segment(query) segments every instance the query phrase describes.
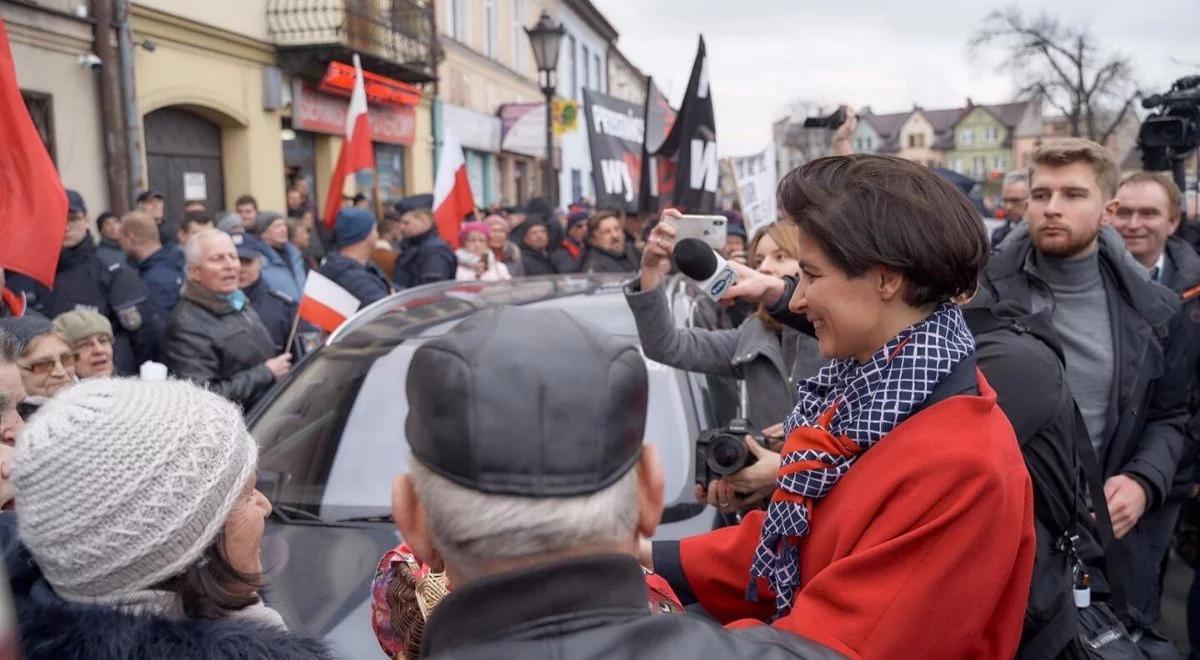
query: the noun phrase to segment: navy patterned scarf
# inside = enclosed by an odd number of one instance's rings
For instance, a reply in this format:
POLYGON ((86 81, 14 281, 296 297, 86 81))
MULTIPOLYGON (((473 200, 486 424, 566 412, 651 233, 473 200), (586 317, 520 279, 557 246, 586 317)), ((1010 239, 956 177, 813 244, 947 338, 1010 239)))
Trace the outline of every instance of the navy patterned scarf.
POLYGON ((799 386, 799 402, 786 422, 788 438, 782 453, 776 491, 770 503, 752 565, 747 600, 757 601, 756 577, 766 578, 776 594, 777 619, 790 611, 800 576, 798 540, 809 533, 810 511, 815 500, 825 497, 863 452, 870 448, 923 404, 933 390, 960 361, 974 353, 975 344, 958 305, 944 302, 927 318, 903 330, 863 364, 852 358, 835 360, 799 386))

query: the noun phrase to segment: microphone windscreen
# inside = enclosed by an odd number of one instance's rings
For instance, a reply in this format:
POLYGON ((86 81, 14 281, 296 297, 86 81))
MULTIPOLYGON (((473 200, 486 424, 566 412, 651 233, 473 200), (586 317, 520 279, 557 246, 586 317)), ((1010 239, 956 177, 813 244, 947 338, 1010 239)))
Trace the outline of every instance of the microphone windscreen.
POLYGON ((717 256, 712 247, 702 240, 694 238, 685 238, 676 243, 674 251, 673 260, 676 267, 682 274, 693 280, 702 282, 713 276, 719 266, 717 256))

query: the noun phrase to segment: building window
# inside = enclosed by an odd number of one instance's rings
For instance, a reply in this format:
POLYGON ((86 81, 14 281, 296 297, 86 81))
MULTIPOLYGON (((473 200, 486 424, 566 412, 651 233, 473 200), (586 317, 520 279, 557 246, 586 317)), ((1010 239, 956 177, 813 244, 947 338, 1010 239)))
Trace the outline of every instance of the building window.
POLYGON ((860 152, 864 151, 864 142, 862 138, 855 138, 855 151, 860 152))
POLYGON ((987 127, 985 134, 985 139, 986 143, 990 144, 994 144, 998 142, 998 129, 995 127, 987 127))
POLYGON ((963 174, 964 172, 964 161, 960 158, 956 158, 953 162, 953 166, 952 168, 956 173, 963 174))
POLYGON ((576 41, 574 35, 568 35, 567 42, 567 47, 569 51, 569 92, 572 99, 578 99, 577 67, 578 67, 576 48, 576 41))
POLYGON ((21 95, 31 119, 52 161, 57 164, 56 147, 54 136, 53 107, 52 96, 44 93, 26 91, 22 90, 21 95))
POLYGON ((602 82, 600 55, 596 52, 593 56, 593 68, 594 74, 593 89, 600 91, 603 89, 602 82))
POLYGON ((513 0, 513 15, 511 41, 513 50, 512 57, 512 66, 514 70, 521 71, 523 64, 523 57, 524 47, 529 42, 524 32, 523 17, 524 13, 523 8, 524 4, 524 0, 513 0))
POLYGON ((924 133, 914 133, 908 135, 908 146, 911 148, 924 148, 926 143, 924 133))
POLYGON ((982 178, 985 172, 986 166, 986 157, 979 156, 974 158, 973 163, 973 173, 976 178, 982 178))
POLYGON ((449 12, 450 34, 456 40, 463 43, 467 43, 469 38, 469 30, 468 26, 469 12, 469 4, 470 0, 449 0, 449 12))
POLYGON ((994 171, 1005 171, 1007 168, 1007 159, 1002 156, 998 156, 994 158, 993 167, 994 171))
MULTIPOLYGON (((392 144, 374 143, 374 151, 380 199, 385 206, 389 206, 393 202, 397 201, 406 196, 404 162, 405 156, 404 147, 392 144)), ((360 192, 370 195, 372 191, 360 189, 360 192)))
POLYGON ((496 30, 498 22, 497 20, 495 0, 484 0, 484 19, 485 23, 484 42, 484 54, 490 58, 496 58, 496 47, 498 39, 496 30))
POLYGON ((475 201, 476 206, 481 207, 486 206, 486 200, 489 170, 488 154, 470 149, 464 149, 465 158, 469 181, 475 201))
POLYGON ((960 144, 967 146, 973 145, 974 139, 973 129, 964 129, 960 131, 959 138, 960 144))
POLYGON ((580 82, 581 88, 588 88, 590 84, 590 63, 589 50, 586 45, 582 45, 582 64, 583 68, 582 73, 582 78, 580 82))
POLYGON ((873 152, 873 139, 871 136, 867 136, 866 141, 866 150, 869 152, 873 152))

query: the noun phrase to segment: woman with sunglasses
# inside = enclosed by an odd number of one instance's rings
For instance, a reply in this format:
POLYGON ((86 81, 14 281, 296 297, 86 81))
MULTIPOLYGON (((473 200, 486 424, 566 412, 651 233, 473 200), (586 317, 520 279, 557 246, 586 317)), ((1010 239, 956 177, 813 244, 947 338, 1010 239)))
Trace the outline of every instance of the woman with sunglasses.
POLYGON ((0 319, 0 330, 12 337, 18 346, 19 353, 17 363, 27 396, 20 406, 20 412, 23 418, 27 419, 52 397, 77 382, 75 370, 75 355, 69 343, 54 327, 50 321, 41 317, 24 316, 26 317, 0 319))

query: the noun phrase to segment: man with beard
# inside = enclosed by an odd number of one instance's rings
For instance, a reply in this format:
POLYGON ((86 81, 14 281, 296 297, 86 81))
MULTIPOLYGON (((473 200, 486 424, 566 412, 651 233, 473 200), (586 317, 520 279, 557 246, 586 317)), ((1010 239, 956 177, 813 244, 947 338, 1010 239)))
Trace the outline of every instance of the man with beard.
POLYGON ((587 273, 621 273, 637 271, 640 265, 640 257, 632 246, 627 243, 623 226, 617 214, 612 211, 598 211, 588 220, 588 235, 589 247, 580 271, 587 273))
POLYGON ((1049 310, 1065 356, 1065 376, 1099 460, 1103 489, 1117 540, 1109 554, 1109 574, 1124 584, 1129 609, 1118 614, 1128 619, 1143 645, 1152 645, 1162 639, 1152 630, 1159 616, 1158 566, 1165 550, 1155 542, 1160 527, 1174 525, 1165 507, 1184 444, 1188 399, 1195 377, 1186 358, 1186 331, 1177 294, 1150 281, 1144 268, 1129 256, 1119 235, 1107 226, 1117 211, 1117 168, 1113 155, 1100 145, 1079 138, 1045 143, 1032 155, 1031 195, 1025 223, 1016 227, 992 257, 980 281, 981 296, 1015 303, 1034 312, 1049 310))

